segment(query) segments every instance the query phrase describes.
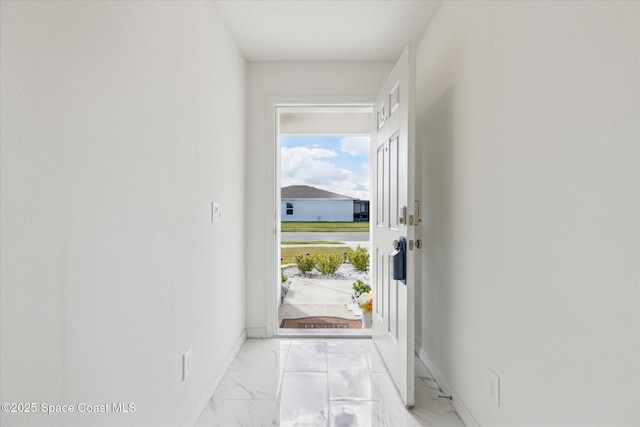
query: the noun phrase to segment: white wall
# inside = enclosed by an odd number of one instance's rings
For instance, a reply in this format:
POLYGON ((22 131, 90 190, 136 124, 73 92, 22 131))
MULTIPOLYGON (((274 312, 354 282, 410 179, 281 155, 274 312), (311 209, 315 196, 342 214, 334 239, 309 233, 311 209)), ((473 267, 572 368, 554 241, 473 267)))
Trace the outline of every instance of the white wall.
POLYGON ((281 201, 281 221, 330 221, 353 222, 354 208, 354 204, 353 200, 298 200, 289 199, 281 201), (287 215, 286 203, 293 203, 293 215, 287 215))
POLYGON ((276 262, 274 229, 276 224, 275 183, 276 178, 274 141, 267 122, 269 116, 267 107, 273 99, 298 97, 304 99, 319 97, 374 97, 393 66, 391 62, 324 62, 320 63, 306 62, 295 63, 285 62, 257 62, 248 64, 247 168, 246 197, 247 212, 253 213, 247 216, 246 237, 247 254, 246 263, 250 267, 247 272, 247 334, 251 336, 264 336, 267 332, 267 304, 275 303, 275 297, 271 299, 271 293, 275 294, 276 262))
POLYGON ((131 402, 137 406, 133 414, 1 415, 1 425, 180 425, 187 419, 245 328, 244 256, 244 177, 246 64, 213 2, 45 2, 1 2, 1 253, 1 401, 60 404, 131 402), (182 354, 193 347, 193 373, 182 382, 182 354), (223 202, 224 219, 219 223, 210 223, 210 202, 223 202))
POLYGON ((546 425, 640 425, 640 415, 639 182, 640 2, 464 2, 444 2, 417 49, 417 142, 421 149, 419 171, 424 208, 422 284, 419 294, 417 336, 420 346, 456 395, 454 401, 465 413, 462 403, 483 426, 546 425), (488 369, 500 375, 502 398, 499 409, 488 398, 488 369))
POLYGON ((306 111, 302 112, 281 112, 279 115, 279 132, 281 136, 288 135, 293 135, 297 136, 304 135, 333 135, 369 135, 371 131, 371 121, 372 119, 371 108, 366 112, 362 112, 360 108, 353 112, 332 112, 318 111, 310 112, 306 111))

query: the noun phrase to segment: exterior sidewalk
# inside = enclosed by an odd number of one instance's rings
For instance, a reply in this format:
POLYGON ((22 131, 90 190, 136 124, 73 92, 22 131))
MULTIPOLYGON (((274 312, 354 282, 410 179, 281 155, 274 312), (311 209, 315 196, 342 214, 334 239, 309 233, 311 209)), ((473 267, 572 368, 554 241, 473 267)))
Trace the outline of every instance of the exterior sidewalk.
POLYGON ((288 291, 278 311, 278 325, 285 319, 291 319, 315 316, 333 316, 348 319, 359 319, 361 316, 354 316, 353 312, 349 310, 346 305, 352 303, 352 285, 355 280, 322 279, 301 277, 293 277, 288 291))

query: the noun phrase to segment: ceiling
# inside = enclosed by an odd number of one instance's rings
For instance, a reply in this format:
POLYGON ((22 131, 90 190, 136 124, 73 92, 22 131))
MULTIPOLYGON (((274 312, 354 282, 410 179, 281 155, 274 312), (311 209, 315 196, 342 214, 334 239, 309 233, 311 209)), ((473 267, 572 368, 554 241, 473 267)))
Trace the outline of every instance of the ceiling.
POLYGON ((407 44, 417 42, 424 32, 440 4, 440 0, 228 0, 216 1, 247 60, 252 61, 334 61, 397 60, 407 44))

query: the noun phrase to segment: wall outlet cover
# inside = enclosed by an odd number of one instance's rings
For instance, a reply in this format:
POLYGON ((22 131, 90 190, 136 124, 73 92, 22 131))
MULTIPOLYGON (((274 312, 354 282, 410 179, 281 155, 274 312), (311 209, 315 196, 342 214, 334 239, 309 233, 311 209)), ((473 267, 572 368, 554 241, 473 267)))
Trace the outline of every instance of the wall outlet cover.
POLYGON ((190 348, 183 356, 183 382, 189 376, 192 370, 193 363, 192 358, 192 349, 190 348))
POLYGON ((500 404, 500 379, 496 373, 489 369, 489 380, 488 385, 489 389, 488 391, 490 400, 494 402, 499 408, 500 404))
POLYGON ((218 222, 221 220, 222 216, 222 204, 220 203, 212 202, 212 222, 218 222))

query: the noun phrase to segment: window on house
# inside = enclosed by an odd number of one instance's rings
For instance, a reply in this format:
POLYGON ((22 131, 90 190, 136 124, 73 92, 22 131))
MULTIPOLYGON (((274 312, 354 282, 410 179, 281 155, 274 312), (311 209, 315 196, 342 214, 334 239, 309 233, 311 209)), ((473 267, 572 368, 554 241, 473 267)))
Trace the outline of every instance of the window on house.
POLYGON ((286 215, 293 215, 293 204, 289 202, 287 202, 286 205, 286 215))

